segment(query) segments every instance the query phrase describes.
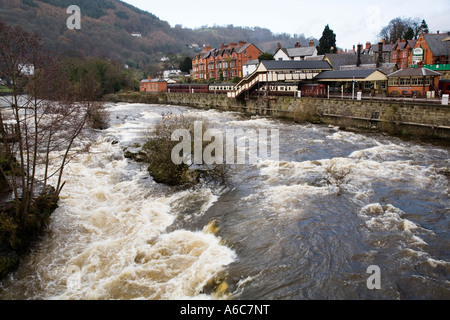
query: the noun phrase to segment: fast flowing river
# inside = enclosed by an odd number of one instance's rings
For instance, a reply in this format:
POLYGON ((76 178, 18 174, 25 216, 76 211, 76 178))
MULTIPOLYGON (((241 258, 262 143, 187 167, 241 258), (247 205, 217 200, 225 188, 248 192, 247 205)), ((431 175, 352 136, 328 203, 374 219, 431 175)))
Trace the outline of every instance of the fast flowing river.
POLYGON ((333 127, 295 124, 261 117, 244 117, 238 114, 196 110, 182 107, 129 104, 107 105, 111 113, 111 129, 91 134, 92 145, 89 153, 84 153, 68 165, 65 176, 67 183, 47 233, 23 260, 19 269, 4 280, 0 287, 0 299, 322 299, 450 299, 450 224, 449 179, 442 172, 450 168, 449 149, 426 144, 407 142, 378 134, 360 134, 341 131, 333 127), (188 190, 175 190, 155 183, 144 166, 124 157, 124 150, 142 145, 154 124, 169 110, 175 113, 190 112, 206 118, 215 129, 278 129, 280 133, 280 160, 261 160, 257 164, 238 166, 233 172, 230 187, 208 185, 188 190), (380 285, 380 289, 369 288, 368 282, 380 285))

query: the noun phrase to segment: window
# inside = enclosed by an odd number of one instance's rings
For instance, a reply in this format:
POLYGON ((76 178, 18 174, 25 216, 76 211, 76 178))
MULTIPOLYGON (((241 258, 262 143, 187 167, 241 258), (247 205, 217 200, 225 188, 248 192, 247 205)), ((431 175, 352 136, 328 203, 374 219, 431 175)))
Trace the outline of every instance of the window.
POLYGON ((389 86, 398 86, 399 84, 399 78, 390 78, 389 81, 389 86))
POLYGON ((400 78, 400 86, 409 86, 411 83, 410 78, 400 78))
POLYGON ((366 89, 371 89, 372 85, 372 83, 367 81, 364 83, 365 90, 366 89))
POLYGON ((380 84, 380 89, 386 89, 386 81, 381 81, 380 84))
POLYGON ((412 78, 411 83, 412 86, 422 86, 423 84, 423 78, 418 77, 416 78, 412 78))

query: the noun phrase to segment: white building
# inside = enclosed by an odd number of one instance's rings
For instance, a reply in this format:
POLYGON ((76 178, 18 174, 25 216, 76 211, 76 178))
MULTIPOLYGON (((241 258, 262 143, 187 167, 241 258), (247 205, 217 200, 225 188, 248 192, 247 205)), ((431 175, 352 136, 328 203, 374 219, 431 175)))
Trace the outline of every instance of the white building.
POLYGON ((305 60, 305 58, 309 57, 313 57, 317 56, 318 52, 313 40, 311 40, 309 47, 301 47, 298 42, 295 48, 281 48, 279 45, 273 59, 279 61, 288 61, 292 60, 297 61, 301 61, 305 60))
POLYGON ((181 70, 171 69, 172 70, 167 70, 163 71, 163 78, 167 78, 174 77, 182 75, 182 71, 181 70))
POLYGON ((247 77, 253 73, 257 68, 259 64, 259 60, 249 60, 248 62, 243 65, 243 76, 246 77, 247 77))
POLYGON ((33 64, 19 64, 19 67, 18 65, 21 74, 26 76, 30 76, 34 75, 34 73, 35 69, 33 64))

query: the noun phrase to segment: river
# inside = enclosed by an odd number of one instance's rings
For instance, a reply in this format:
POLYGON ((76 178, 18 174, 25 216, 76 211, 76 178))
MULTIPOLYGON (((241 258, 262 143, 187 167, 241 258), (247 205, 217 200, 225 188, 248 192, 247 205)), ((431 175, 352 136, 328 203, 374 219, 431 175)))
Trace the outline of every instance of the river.
POLYGON ((177 106, 112 103, 106 105, 111 114, 111 128, 101 132, 91 132, 85 143, 91 143, 90 151, 80 154, 66 169, 66 185, 47 231, 38 244, 23 258, 20 268, 0 284, 0 299, 144 299, 163 300, 188 299, 283 300, 318 299, 450 299, 449 179, 443 172, 450 167, 449 148, 423 143, 409 142, 377 133, 354 133, 327 126, 304 125, 263 117, 249 117, 234 113, 198 110, 177 106), (155 183, 143 165, 125 158, 124 151, 142 145, 155 123, 168 111, 176 113, 190 113, 207 118, 210 125, 220 129, 279 129, 280 145, 279 160, 262 159, 255 164, 235 166, 229 186, 206 185, 188 190, 177 190, 155 183), (379 289, 368 288, 373 275, 380 285, 379 289), (378 266, 379 273, 367 272, 370 266, 378 266))

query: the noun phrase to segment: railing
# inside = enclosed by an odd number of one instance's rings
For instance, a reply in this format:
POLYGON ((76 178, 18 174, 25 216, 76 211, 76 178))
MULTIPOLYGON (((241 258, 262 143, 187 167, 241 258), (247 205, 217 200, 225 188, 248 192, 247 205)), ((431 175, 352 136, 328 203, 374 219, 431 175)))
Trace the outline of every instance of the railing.
POLYGON ((286 81, 292 81, 311 80, 320 73, 277 73, 273 72, 267 73, 262 73, 256 71, 248 77, 242 80, 236 85, 237 89, 234 90, 227 93, 228 98, 236 98, 245 91, 249 90, 255 85, 259 82, 263 82, 267 81, 271 82, 286 81))

